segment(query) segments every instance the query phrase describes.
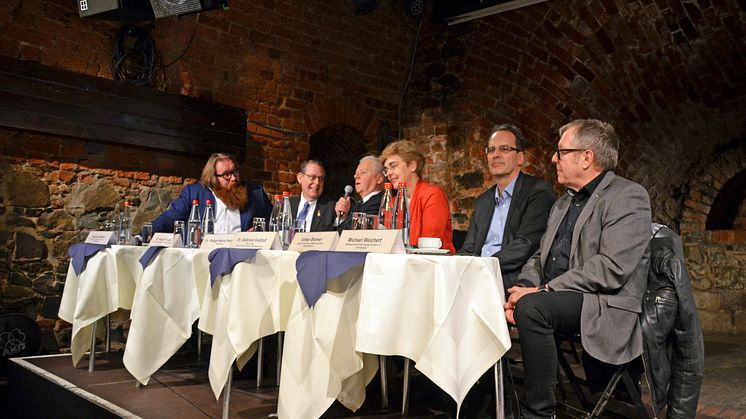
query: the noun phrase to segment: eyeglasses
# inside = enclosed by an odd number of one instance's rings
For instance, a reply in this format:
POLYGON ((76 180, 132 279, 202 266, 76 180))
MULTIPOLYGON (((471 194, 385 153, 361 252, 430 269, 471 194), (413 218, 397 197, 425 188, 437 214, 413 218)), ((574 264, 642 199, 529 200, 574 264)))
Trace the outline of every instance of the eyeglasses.
POLYGON ((231 177, 239 178, 239 170, 237 169, 232 170, 234 171, 227 172, 220 174, 216 174, 217 177, 220 177, 226 180, 230 180, 231 177))
POLYGON ((562 153, 568 154, 569 153, 573 152, 584 151, 588 149, 565 148, 560 148, 557 146, 555 146, 555 152, 557 155, 559 161, 562 157, 562 153))
POLYGON ((309 175, 303 172, 300 172, 301 174, 305 176, 312 182, 316 181, 317 180, 320 182, 324 182, 325 178, 325 176, 321 176, 309 175))
POLYGON ((487 155, 491 155, 496 153, 494 152, 499 152, 499 154, 505 154, 512 151, 522 151, 521 149, 514 147, 513 147, 506 145, 500 145, 502 146, 495 147, 491 146, 487 147, 485 147, 484 151, 487 155))

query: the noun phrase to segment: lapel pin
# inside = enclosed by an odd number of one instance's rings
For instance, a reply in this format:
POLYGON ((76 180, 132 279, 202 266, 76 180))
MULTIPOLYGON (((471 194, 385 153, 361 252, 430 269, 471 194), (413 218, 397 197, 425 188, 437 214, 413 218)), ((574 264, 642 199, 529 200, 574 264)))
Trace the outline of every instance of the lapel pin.
POLYGON ((321 215, 321 214, 320 210, 317 210, 316 215, 318 217, 322 216, 321 215))

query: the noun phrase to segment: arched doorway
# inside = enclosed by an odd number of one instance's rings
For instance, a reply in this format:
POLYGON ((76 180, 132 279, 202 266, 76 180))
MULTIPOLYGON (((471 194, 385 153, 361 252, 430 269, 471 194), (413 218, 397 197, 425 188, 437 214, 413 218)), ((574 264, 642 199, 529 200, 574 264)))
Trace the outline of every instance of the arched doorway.
POLYGON ((744 221, 746 206, 743 205, 746 198, 746 169, 735 175, 725 182, 718 192, 713 202, 707 217, 706 226, 706 230, 731 230, 742 229, 746 230, 744 221))
POLYGON ((310 137, 310 144, 309 159, 320 160, 326 168, 326 178, 324 190, 324 195, 330 198, 335 199, 343 195, 345 185, 353 185, 353 176, 360 158, 369 153, 362 135, 353 127, 342 124, 339 124, 323 128, 310 137))

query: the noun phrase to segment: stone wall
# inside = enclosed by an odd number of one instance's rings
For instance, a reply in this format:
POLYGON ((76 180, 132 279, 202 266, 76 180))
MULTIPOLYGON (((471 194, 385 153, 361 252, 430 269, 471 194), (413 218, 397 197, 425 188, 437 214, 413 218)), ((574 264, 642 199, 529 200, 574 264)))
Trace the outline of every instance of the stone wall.
MULTIPOLYGON (((192 183, 197 180, 174 176, 160 176, 142 171, 130 171, 99 168, 77 163, 68 163, 51 160, 2 157, 0 161, 0 268, 0 302, 3 312, 18 312, 35 319, 42 330, 42 350, 52 352, 69 345, 70 326, 56 317, 70 259, 66 253, 70 245, 82 241, 88 231, 98 228, 102 221, 111 218, 114 207, 126 199, 139 204, 134 216, 136 230, 144 221, 153 219, 168 205, 184 184, 192 183)), ((120 329, 127 316, 123 313, 115 318, 114 329, 120 329)), ((0 130, 0 137, 10 134, 7 130, 0 130)))
MULTIPOLYGON (((577 117, 594 117, 613 122, 623 139, 619 173, 638 181, 650 190, 655 219, 683 232, 704 325, 709 330, 743 331, 741 242, 722 242, 704 228, 711 203, 722 185, 744 168, 742 154, 734 154, 746 137, 746 21, 743 3, 737 0, 599 1, 566 0, 549 2, 451 27, 425 18, 410 80, 407 72, 418 23, 398 8, 399 1, 385 1, 370 15, 355 16, 350 0, 232 0, 230 9, 156 21, 152 34, 167 66, 154 87, 247 109, 247 132, 254 147, 241 168, 243 177, 258 180, 272 193, 286 188, 296 193, 295 172, 314 146, 332 155, 356 154, 364 148, 374 152, 393 130, 419 143, 428 157, 424 179, 441 185, 450 199, 455 228, 465 229, 476 197, 490 183, 482 150, 491 125, 509 121, 521 127, 528 137, 527 172, 556 180, 550 160, 559 126, 577 117), (397 127, 401 88, 410 81, 403 99, 402 127, 397 127)), ((108 216, 114 204, 124 199, 140 199, 136 224, 157 214, 183 186, 198 177, 203 159, 0 128, 0 306, 5 310, 22 312, 38 320, 46 332, 45 350, 55 350, 56 312, 67 265, 66 248, 108 216)), ((114 35, 121 24, 79 18, 74 2, 47 0, 6 0, 0 2, 0 54, 109 79, 114 35)))
POLYGON ((732 333, 746 333, 746 231, 706 231, 708 232, 691 233, 685 236, 684 244, 687 263, 692 279, 692 284, 701 322, 705 330, 732 333))

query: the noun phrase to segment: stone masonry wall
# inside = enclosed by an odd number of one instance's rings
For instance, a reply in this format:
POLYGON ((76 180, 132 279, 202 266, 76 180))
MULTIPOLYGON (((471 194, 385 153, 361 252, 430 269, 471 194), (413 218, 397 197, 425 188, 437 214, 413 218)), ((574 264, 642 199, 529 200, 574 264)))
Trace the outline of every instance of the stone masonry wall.
MULTIPOLYGON (((562 1, 544 3, 450 27, 426 18, 422 28, 415 65, 403 106, 403 137, 415 140, 429 156, 424 179, 442 185, 450 199, 455 228, 466 229, 475 196, 490 184, 482 151, 491 125, 512 121, 524 130, 529 141, 527 172, 555 181, 550 155, 557 140, 556 129, 573 118, 593 117, 613 122, 623 139, 619 173, 643 184, 651 194, 655 219, 683 232, 705 328, 742 332, 743 316, 741 243, 723 242, 699 226, 708 215, 707 197, 714 197, 728 175, 699 169, 730 166, 746 134, 746 13, 741 0, 562 1), (701 181, 713 186, 702 194, 701 181)), ((167 67, 155 88, 240 107, 248 111, 247 132, 255 146, 241 167, 243 177, 261 181, 268 191, 293 190, 298 163, 309 155, 309 138, 322 131, 351 131, 372 151, 376 150, 382 125, 396 130, 401 87, 405 84, 417 23, 398 8, 398 1, 385 1, 370 15, 355 16, 350 0, 231 0, 230 9, 156 21, 152 34, 167 67)), ((101 221, 124 197, 141 200, 137 223, 158 213, 184 184, 194 181, 204 160, 0 128, 0 307, 35 317, 45 331, 45 350, 54 351, 65 330, 56 320, 56 305, 64 283, 67 246, 101 221)), ((6 0, 0 2, 0 54, 108 79, 114 36, 121 24, 79 18, 74 2, 47 0, 6 0)))

